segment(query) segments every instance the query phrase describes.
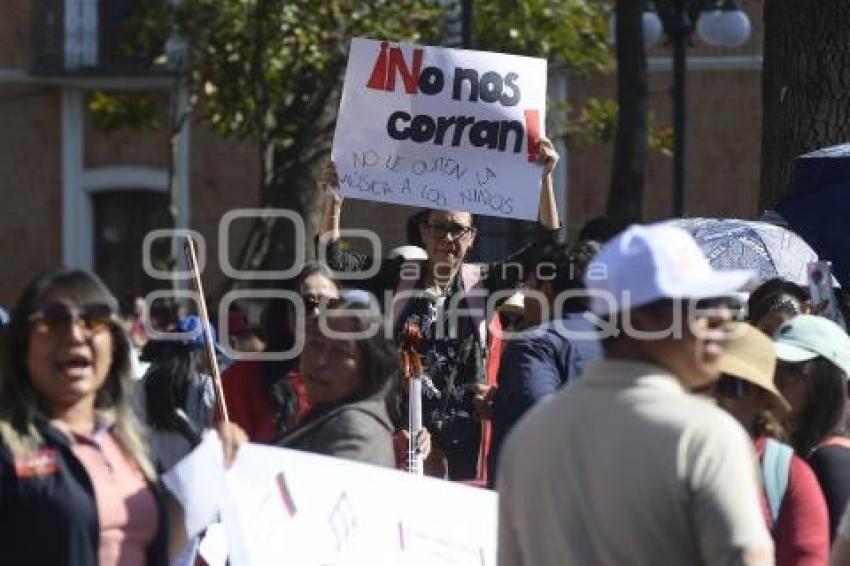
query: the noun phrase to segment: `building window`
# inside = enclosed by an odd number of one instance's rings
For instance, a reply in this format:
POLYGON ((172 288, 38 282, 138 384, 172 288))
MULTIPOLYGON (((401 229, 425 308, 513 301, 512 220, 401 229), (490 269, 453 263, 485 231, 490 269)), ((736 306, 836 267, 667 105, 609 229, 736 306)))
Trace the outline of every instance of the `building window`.
MULTIPOLYGON (((95 270, 123 305, 131 304, 133 297, 144 295, 154 289, 163 287, 162 283, 147 276, 143 269, 142 244, 146 234, 153 230, 171 227, 168 211, 169 202, 167 193, 138 190, 120 190, 93 193, 94 221, 94 262, 95 270)), ((166 239, 157 239, 151 252, 153 266, 164 271, 169 268, 170 254, 170 242, 166 239)))
POLYGON ((83 67, 95 67, 98 63, 98 0, 65 0, 65 50, 65 69, 75 69, 83 67))

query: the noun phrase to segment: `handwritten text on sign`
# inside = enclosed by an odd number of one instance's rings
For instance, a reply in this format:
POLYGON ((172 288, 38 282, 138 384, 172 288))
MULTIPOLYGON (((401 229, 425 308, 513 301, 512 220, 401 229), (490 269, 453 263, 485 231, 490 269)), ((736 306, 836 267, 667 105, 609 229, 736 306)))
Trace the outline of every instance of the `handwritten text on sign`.
POLYGON ((536 144, 545 116, 546 60, 482 52, 382 43, 365 39, 353 39, 332 152, 340 177, 341 190, 348 197, 451 210, 467 210, 479 214, 530 219, 537 218, 541 169, 536 163, 536 144))

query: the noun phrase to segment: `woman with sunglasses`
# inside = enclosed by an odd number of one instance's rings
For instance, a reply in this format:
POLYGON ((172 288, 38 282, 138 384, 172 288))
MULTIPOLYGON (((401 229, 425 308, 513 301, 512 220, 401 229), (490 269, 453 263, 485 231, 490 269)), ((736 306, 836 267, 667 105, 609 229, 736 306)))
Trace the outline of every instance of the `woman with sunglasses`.
MULTIPOLYGON (((537 241, 524 247, 508 258, 486 265, 467 263, 467 256, 475 242, 477 231, 470 212, 428 209, 418 214, 409 230, 414 239, 410 243, 425 248, 428 258, 421 261, 406 261, 401 258, 381 261, 374 276, 355 283, 375 294, 388 314, 394 336, 400 336, 402 328, 409 323, 419 327, 424 337, 422 349, 426 373, 435 386, 434 393, 423 398, 423 419, 434 440, 435 457, 444 453, 446 475, 453 480, 472 480, 482 477, 479 456, 481 441, 481 418, 475 407, 474 398, 486 395, 484 353, 486 349, 486 322, 483 312, 489 295, 499 291, 508 292, 525 279, 527 267, 537 246, 556 241, 560 224, 555 203, 552 174, 559 158, 550 140, 540 139, 538 150, 543 164, 539 215, 540 230, 537 241), (470 314, 459 316, 463 310, 470 314)), ((361 271, 373 268, 376 259, 342 251, 339 245, 339 228, 342 200, 335 168, 330 164, 319 180, 319 188, 326 197, 320 233, 327 239, 328 264, 336 271, 361 271)))
POLYGON ((398 355, 384 336, 380 318, 374 317, 367 309, 344 302, 341 306, 325 311, 307 321, 301 367, 308 395, 313 405, 300 426, 280 440, 280 446, 387 467, 396 467, 396 460, 392 436, 395 428, 390 416, 394 407, 391 393, 398 377, 398 355))
POLYGON ((265 352, 271 356, 289 352, 288 359, 238 360, 223 373, 222 382, 231 417, 248 435, 252 442, 274 443, 294 427, 307 412, 309 405, 299 367, 301 353, 293 350, 297 344, 297 334, 303 334, 303 315, 316 315, 322 306, 338 301, 340 289, 327 268, 317 263, 307 263, 295 278, 280 283, 279 290, 290 293, 289 298, 276 298, 269 301, 264 318, 265 352))
POLYGON ((790 443, 797 454, 808 462, 818 479, 828 505, 831 537, 834 537, 843 512, 850 499, 850 441, 847 437, 846 422, 848 387, 847 381, 850 374, 850 338, 841 327, 826 318, 812 315, 800 315, 782 324, 774 336, 777 358, 776 383, 791 407, 785 424, 790 436, 790 443))
POLYGON ((829 535, 827 506, 816 478, 804 460, 793 454, 792 448, 770 437, 778 435, 774 414, 784 415, 791 408, 774 384, 774 372, 776 361, 773 345, 769 337, 747 323, 733 323, 730 329, 732 337, 720 360, 721 378, 711 387, 711 394, 717 399, 718 405, 728 411, 750 434, 754 441, 761 473, 765 519, 775 541, 776 564, 780 566, 803 565, 819 566, 825 564, 829 555, 829 535))
MULTIPOLYGON (((176 504, 166 506, 131 407, 130 342, 117 322, 115 299, 98 279, 85 271, 63 269, 44 273, 29 284, 18 301, 4 345, 0 386, 0 554, 3 564, 135 565, 168 563, 169 537, 176 551, 182 550, 180 532, 182 526, 176 504)), ((225 453, 228 462, 242 437, 233 427, 222 427, 225 453)))

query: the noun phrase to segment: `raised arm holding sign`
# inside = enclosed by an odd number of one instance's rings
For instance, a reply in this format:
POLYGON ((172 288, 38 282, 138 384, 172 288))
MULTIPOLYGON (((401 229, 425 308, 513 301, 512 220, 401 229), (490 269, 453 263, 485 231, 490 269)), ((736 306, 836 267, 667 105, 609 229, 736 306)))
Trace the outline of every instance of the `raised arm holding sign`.
POLYGON ((325 200, 321 229, 328 265, 338 272, 378 271, 374 276, 352 281, 375 294, 383 306, 396 337, 408 322, 423 330, 422 352, 425 373, 435 387, 422 395, 422 422, 432 435, 432 453, 443 458, 449 479, 476 480, 482 423, 474 407, 470 385, 483 383, 488 296, 511 289, 528 276, 525 268, 537 247, 556 240, 559 226, 551 175, 559 159, 550 141, 540 136, 545 102, 545 61, 490 53, 382 44, 365 40, 353 40, 330 166, 318 181, 325 200), (339 244, 339 223, 343 196, 428 207, 413 219, 413 234, 427 253, 427 260, 379 259, 341 251, 339 244), (464 263, 477 235, 472 213, 539 220, 542 229, 537 240, 499 262, 485 265, 464 263))

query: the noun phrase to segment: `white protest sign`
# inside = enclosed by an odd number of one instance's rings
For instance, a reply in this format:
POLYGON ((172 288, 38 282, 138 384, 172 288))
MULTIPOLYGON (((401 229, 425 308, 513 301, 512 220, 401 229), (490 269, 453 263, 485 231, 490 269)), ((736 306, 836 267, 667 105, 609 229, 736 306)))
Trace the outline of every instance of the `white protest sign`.
POLYGON ((496 566, 497 496, 493 492, 369 465, 286 449, 247 444, 240 449, 236 462, 226 474, 233 510, 224 517, 225 527, 239 532, 228 534, 228 540, 239 539, 246 561, 235 566, 295 565, 305 566, 496 566))
POLYGON ((547 61, 542 59, 475 51, 388 43, 359 38, 352 40, 331 155, 339 174, 342 193, 346 197, 449 210, 464 210, 479 214, 532 220, 537 218, 542 167, 536 163, 536 140, 544 133, 547 61))

